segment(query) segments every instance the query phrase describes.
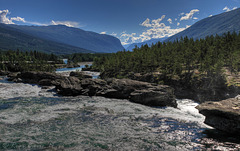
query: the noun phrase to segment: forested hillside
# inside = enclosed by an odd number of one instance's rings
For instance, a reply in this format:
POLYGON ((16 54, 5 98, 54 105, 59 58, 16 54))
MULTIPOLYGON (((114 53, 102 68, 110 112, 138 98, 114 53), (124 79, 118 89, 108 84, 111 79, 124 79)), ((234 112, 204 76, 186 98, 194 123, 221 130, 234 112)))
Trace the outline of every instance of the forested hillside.
POLYGON ((24 51, 31 51, 29 50, 35 51, 33 50, 40 51, 45 53, 64 54, 68 54, 80 52, 85 53, 90 53, 94 51, 92 51, 77 47, 57 42, 52 41, 29 35, 25 33, 13 28, 9 25, 1 24, 0 22, 0 49, 5 50, 9 50, 9 49, 13 50, 17 50, 18 49, 24 51))
POLYGON ((190 38, 197 39, 204 38, 207 36, 219 34, 217 35, 221 35, 227 32, 239 32, 240 30, 240 8, 237 9, 219 14, 214 16, 208 17, 197 22, 190 27, 181 32, 174 35, 165 40, 168 41, 173 41, 182 37, 188 36, 190 38))
POLYGON ((74 50, 67 54, 76 53, 84 53, 99 52, 110 53, 114 52, 121 51, 124 49, 122 45, 121 44, 119 39, 110 35, 103 34, 99 34, 94 32, 89 31, 85 31, 81 29, 72 27, 69 27, 62 25, 38 26, 31 26, 11 25, 5 25, 19 32, 21 32, 30 36, 31 36, 46 40, 46 41, 50 41, 67 45, 73 47, 67 51, 74 50), (79 50, 75 51, 76 48, 81 49, 83 51, 79 50))
POLYGON ((178 41, 162 43, 160 42, 150 47, 147 45, 145 45, 140 48, 135 48, 132 53, 128 51, 120 52, 114 54, 110 57, 104 57, 95 59, 93 67, 101 70, 101 77, 114 77, 121 78, 126 77, 133 72, 138 73, 158 72, 166 78, 170 78, 174 77, 181 78, 185 78, 191 75, 192 73, 197 72, 200 74, 210 75, 212 74, 221 73, 223 67, 228 67, 232 72, 239 71, 240 67, 240 34, 227 32, 221 36, 209 36, 204 39, 194 41, 193 38, 187 38, 189 37, 182 38, 178 41))
POLYGON ((17 50, 18 51, 14 51, 8 50, 10 51, 0 51, 0 70, 15 72, 26 71, 55 71, 55 64, 59 63, 63 63, 59 58, 59 57, 53 54, 48 54, 35 51, 27 51, 25 52, 17 50))

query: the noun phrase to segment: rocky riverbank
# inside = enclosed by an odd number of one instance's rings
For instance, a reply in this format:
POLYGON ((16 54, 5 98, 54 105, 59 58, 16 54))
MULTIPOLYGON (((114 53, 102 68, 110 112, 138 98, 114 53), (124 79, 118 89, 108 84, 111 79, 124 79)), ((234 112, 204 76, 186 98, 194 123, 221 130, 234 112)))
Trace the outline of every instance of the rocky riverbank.
MULTIPOLYGON (((144 75, 138 75, 136 74, 134 79, 139 79, 140 81, 136 80, 124 79, 92 79, 91 76, 84 75, 82 72, 71 72, 68 76, 64 76, 60 74, 51 73, 45 72, 24 72, 22 73, 8 73, 9 79, 16 82, 20 82, 36 84, 43 86, 55 86, 57 93, 66 96, 75 96, 79 95, 92 96, 102 96, 108 98, 127 99, 133 102, 149 106, 168 106, 177 107, 174 93, 172 88, 168 86, 164 85, 159 85, 142 81, 146 81, 155 82, 154 79, 155 78, 152 74, 144 75)), ((215 128, 226 132, 230 134, 240 134, 239 126, 240 124, 239 113, 240 115, 240 104, 237 98, 229 99, 219 102, 209 102, 203 103, 197 107, 201 113, 206 116, 205 123, 215 128)), ((219 77, 215 77, 214 81, 207 78, 202 81, 201 91, 193 94, 198 96, 198 98, 205 98, 206 101, 212 98, 211 100, 221 100, 219 99, 230 97, 238 93, 237 89, 229 89, 229 88, 224 81, 221 76, 217 76, 219 77), (219 97, 216 99, 217 95, 219 97)), ((178 97, 180 91, 182 96, 187 95, 183 92, 188 90, 181 87, 177 89, 180 84, 176 82, 175 90, 178 97)), ((196 91, 197 89, 190 91, 190 98, 192 91, 196 91)), ((197 85, 197 82, 194 84, 197 85)), ((236 86, 232 86, 236 88, 236 86)))
POLYGON ((166 79, 162 74, 157 72, 153 73, 139 74, 141 73, 129 73, 128 79, 129 78, 130 79, 147 82, 154 83, 163 83, 174 88, 175 96, 180 99, 192 99, 196 101, 197 102, 202 103, 208 101, 220 101, 226 99, 236 97, 239 93, 240 95, 240 74, 232 73, 226 68, 224 68, 225 72, 221 75, 216 74, 214 75, 200 75, 197 72, 190 76, 189 79, 182 79, 178 77, 173 77, 166 79))
POLYGON ((216 102, 207 102, 200 104, 197 108, 202 115, 206 116, 205 121, 206 124, 211 126, 222 131, 224 131, 228 133, 228 134, 235 135, 239 137, 240 133, 240 96, 236 96, 238 97, 227 99, 222 101, 216 102))
POLYGON ((168 106, 177 107, 177 104, 175 98, 173 89, 171 87, 164 85, 158 85, 134 80, 126 79, 108 79, 104 80, 100 79, 92 79, 83 75, 75 73, 71 73, 69 77, 59 75, 55 73, 41 72, 22 72, 24 73, 19 73, 11 76, 11 80, 16 82, 20 82, 36 84, 43 86, 56 86, 56 90, 58 94, 65 96, 75 96, 79 95, 92 96, 103 96, 108 98, 127 99, 133 102, 138 103, 145 105, 152 106, 168 106))

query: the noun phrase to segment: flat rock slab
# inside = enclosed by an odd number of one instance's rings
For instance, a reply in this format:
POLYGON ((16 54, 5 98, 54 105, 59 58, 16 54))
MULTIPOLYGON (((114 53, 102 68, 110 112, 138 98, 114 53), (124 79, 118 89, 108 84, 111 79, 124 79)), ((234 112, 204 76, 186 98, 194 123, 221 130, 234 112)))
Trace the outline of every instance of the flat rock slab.
POLYGON ((206 116, 206 118, 204 122, 205 123, 217 129, 224 131, 228 133, 239 135, 240 133, 240 98, 238 95, 236 98, 232 98, 228 99, 218 102, 206 102, 201 104, 196 107, 199 111, 202 114, 206 116))

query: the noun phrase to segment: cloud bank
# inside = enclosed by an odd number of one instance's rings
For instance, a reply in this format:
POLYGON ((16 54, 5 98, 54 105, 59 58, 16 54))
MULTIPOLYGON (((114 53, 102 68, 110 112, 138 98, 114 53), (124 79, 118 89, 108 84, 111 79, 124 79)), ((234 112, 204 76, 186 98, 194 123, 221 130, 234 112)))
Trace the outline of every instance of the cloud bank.
POLYGON ((51 23, 51 25, 64 25, 70 27, 79 27, 79 23, 78 22, 70 21, 56 21, 52 20, 51 23))
POLYGON ((18 16, 17 17, 13 17, 9 18, 8 15, 10 14, 9 10, 5 9, 7 10, 0 10, 0 23, 9 24, 15 24, 16 20, 17 22, 21 22, 29 24, 41 26, 56 25, 64 25, 70 27, 80 27, 79 23, 78 22, 70 21, 56 21, 52 20, 51 22, 46 24, 37 22, 27 21, 23 18, 18 16))
POLYGON ((14 17, 10 18, 6 16, 10 13, 9 10, 0 10, 0 23, 9 24, 16 24, 12 21, 24 22, 25 23, 26 22, 24 18, 18 17, 14 17))
MULTIPOLYGON (((119 35, 121 35, 120 38, 122 42, 123 45, 127 45, 128 44, 141 42, 149 40, 153 38, 160 38, 169 37, 177 33, 182 31, 187 28, 172 28, 161 22, 165 19, 166 16, 162 14, 161 18, 151 20, 148 18, 139 25, 146 27, 147 28, 149 28, 143 32, 139 35, 138 34, 138 37, 136 33, 127 34, 129 33, 124 32, 119 35)), ((168 24, 172 24, 172 19, 167 19, 167 21, 170 23, 168 24)), ((179 24, 178 22, 177 27, 179 24)))
POLYGON ((196 20, 199 18, 195 17, 194 18, 194 14, 199 12, 199 10, 197 9, 193 9, 188 13, 183 13, 178 14, 179 18, 179 22, 177 17, 176 19, 175 17, 175 24, 173 24, 173 20, 170 18, 164 21, 167 22, 171 25, 167 25, 164 23, 163 22, 166 16, 167 15, 162 15, 160 18, 151 20, 148 18, 140 24, 142 26, 147 28, 147 29, 137 36, 137 34, 135 33, 131 33, 131 34, 124 32, 119 35, 121 35, 119 38, 122 42, 123 45, 125 45, 133 43, 137 43, 149 40, 155 38, 160 38, 169 37, 178 33, 190 27, 189 25, 185 25, 187 26, 185 27, 180 28, 180 22, 184 20, 189 20, 191 19, 196 20), (171 28, 174 27, 176 28, 171 28))

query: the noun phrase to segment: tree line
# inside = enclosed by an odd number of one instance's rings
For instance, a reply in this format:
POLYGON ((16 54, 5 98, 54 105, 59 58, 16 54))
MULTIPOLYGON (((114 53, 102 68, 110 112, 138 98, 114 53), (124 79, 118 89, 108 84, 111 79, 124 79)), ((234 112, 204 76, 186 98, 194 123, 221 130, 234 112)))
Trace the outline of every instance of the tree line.
POLYGON ((59 63, 63 63, 62 62, 59 58, 59 57, 53 54, 48 54, 36 51, 22 51, 18 50, 16 51, 9 50, 7 51, 0 51, 0 70, 15 72, 26 71, 55 71, 55 64, 59 63))
POLYGON ((99 58, 100 56, 100 58, 104 56, 109 56, 112 54, 100 53, 73 53, 75 54, 66 55, 62 55, 62 58, 64 58, 68 59, 68 62, 76 63, 81 62, 89 62, 94 61, 95 58, 99 58))
POLYGON ((228 32, 220 36, 219 35, 213 36, 208 36, 203 39, 199 39, 195 40, 191 38, 186 37, 178 39, 173 42, 159 42, 149 47, 148 45, 144 45, 139 48, 135 47, 132 52, 128 51, 124 51, 115 53, 110 56, 97 58, 95 59, 93 64, 93 68, 101 70, 101 77, 112 77, 121 78, 128 77, 129 74, 133 72, 136 73, 142 73, 157 72, 161 73, 163 77, 170 78, 174 77, 184 78, 189 77, 196 71, 200 73, 208 76, 214 74, 218 74, 222 73, 223 67, 228 67, 232 72, 236 72, 240 70, 240 33, 233 32, 233 33, 228 32))

